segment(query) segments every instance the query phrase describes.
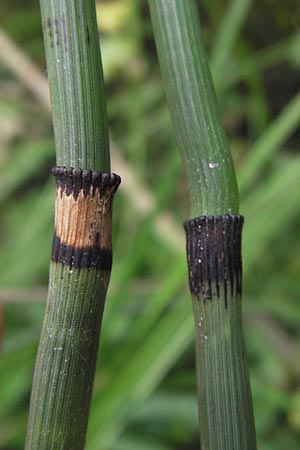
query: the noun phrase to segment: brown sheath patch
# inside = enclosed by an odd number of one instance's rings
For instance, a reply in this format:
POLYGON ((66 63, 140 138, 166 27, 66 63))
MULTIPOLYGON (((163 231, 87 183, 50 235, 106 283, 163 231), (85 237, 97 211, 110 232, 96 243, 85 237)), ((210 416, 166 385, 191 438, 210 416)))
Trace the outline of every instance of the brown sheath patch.
POLYGON ((118 175, 74 168, 56 167, 52 170, 56 180, 55 224, 52 251, 52 260, 77 268, 98 268, 104 270, 110 270, 112 261, 111 244, 112 210, 112 203, 114 195, 121 181, 118 175))
POLYGON ((187 257, 189 273, 189 281, 191 293, 201 297, 204 301, 216 297, 224 296, 226 308, 228 296, 240 298, 242 287, 241 236, 244 219, 242 215, 224 215, 222 216, 202 216, 188 221, 184 223, 187 241, 187 257))

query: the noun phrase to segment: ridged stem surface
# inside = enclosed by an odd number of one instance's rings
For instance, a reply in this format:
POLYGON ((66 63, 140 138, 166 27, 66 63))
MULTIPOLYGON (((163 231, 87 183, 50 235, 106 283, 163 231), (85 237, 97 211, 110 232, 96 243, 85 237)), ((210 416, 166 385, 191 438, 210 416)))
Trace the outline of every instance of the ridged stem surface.
POLYGON ((110 171, 109 143, 107 117, 104 93, 104 84, 95 8, 95 0, 40 0, 43 30, 47 63, 47 71, 50 88, 56 151, 56 162, 58 166, 77 167, 96 170, 106 172, 110 171))
POLYGON ((47 305, 35 367, 26 440, 26 450, 83 450, 85 441, 97 355, 100 329, 112 262, 111 234, 112 222, 112 203, 114 194, 120 182, 120 178, 110 172, 108 128, 104 95, 104 87, 94 0, 40 0, 52 107, 57 161, 58 166, 53 171, 56 181, 55 219, 47 305))
POLYGON ((217 110, 216 99, 202 38, 196 2, 192 0, 149 0, 151 16, 164 85, 177 142, 183 158, 189 187, 192 219, 185 223, 187 238, 187 253, 190 288, 193 302, 196 342, 195 348, 196 360, 200 438, 200 450, 256 450, 256 441, 250 387, 242 327, 241 302, 242 271, 241 260, 241 234, 243 219, 238 213, 238 192, 232 159, 217 110))
POLYGON ((227 309, 224 308, 224 294, 219 299, 214 298, 206 303, 199 297, 193 295, 193 304, 196 341, 196 363, 198 390, 199 422, 201 450, 256 450, 256 445, 251 394, 249 387, 249 378, 246 359, 242 324, 241 307, 240 299, 232 298, 228 303, 227 309))
POLYGON ((82 450, 84 446, 98 347, 100 328, 112 263, 111 234, 113 196, 120 182, 120 178, 113 174, 105 174, 94 171, 61 167, 52 169, 56 177, 55 223, 51 259, 47 305, 36 362, 31 398, 26 444, 26 450, 82 450))
POLYGON ((218 112, 216 98, 208 65, 206 52, 203 44, 196 2, 192 0, 149 0, 151 16, 163 80, 171 117, 178 146, 181 152, 186 171, 190 193, 191 211, 191 218, 201 214, 222 214, 238 212, 238 194, 235 174, 231 155, 218 112))
POLYGON ((244 218, 239 215, 224 215, 222 216, 202 216, 185 222, 190 289, 192 294, 196 337, 196 361, 201 449, 214 450, 254 450, 256 446, 254 423, 249 378, 245 353, 242 322, 242 306, 241 301, 242 281, 241 240, 244 218))
POLYGON ((99 334, 107 286, 109 281, 109 273, 93 270, 72 269, 59 263, 52 262, 50 267, 49 291, 46 311, 36 364, 34 383, 31 399, 31 411, 27 436, 26 449, 31 450, 65 449, 82 450, 84 445, 98 346, 99 334))

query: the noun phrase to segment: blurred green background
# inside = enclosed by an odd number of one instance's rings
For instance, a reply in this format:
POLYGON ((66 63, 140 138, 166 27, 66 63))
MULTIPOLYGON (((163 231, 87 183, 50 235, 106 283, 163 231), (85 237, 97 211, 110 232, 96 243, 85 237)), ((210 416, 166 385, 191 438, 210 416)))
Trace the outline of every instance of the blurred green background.
MULTIPOLYGON (((188 291, 182 224, 189 208, 185 179, 174 140, 162 86, 146 0, 110 0, 97 3, 112 145, 112 167, 123 179, 114 207, 114 265, 104 318, 86 450, 199 450, 194 362, 192 309, 188 291)), ((300 238, 300 135, 300 6, 298 0, 229 0, 204 0, 199 3, 203 31, 209 55, 223 121, 235 160, 241 197, 241 213, 246 216, 244 235, 244 319, 259 448, 265 450, 299 450, 300 446, 300 238)), ((49 173, 55 162, 38 0, 1 0, 0 11, 0 205, 0 255, 1 356, 0 361, 0 449, 18 450, 23 448, 33 367, 45 304, 54 210, 54 180, 49 173)))

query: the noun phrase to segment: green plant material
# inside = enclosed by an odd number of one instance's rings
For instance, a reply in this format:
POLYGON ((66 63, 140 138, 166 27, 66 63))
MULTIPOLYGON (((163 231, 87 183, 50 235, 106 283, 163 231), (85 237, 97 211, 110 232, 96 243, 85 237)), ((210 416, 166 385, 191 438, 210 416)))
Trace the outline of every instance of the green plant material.
POLYGON ((219 300, 204 302, 197 299, 193 301, 196 335, 196 366, 199 386, 200 436, 200 441, 203 448, 214 449, 220 448, 229 449, 247 449, 252 450, 256 448, 251 396, 249 386, 247 361, 244 350, 244 342, 240 302, 237 298, 232 302, 228 302, 228 309, 224 309, 224 300, 221 296, 219 300))
POLYGON ((217 113, 216 101, 201 35, 197 9, 195 1, 183 2, 176 0, 149 0, 151 15, 163 79, 177 142, 182 153, 189 185, 191 201, 191 216, 203 216, 197 219, 186 222, 188 256, 196 335, 196 359, 200 436, 201 447, 212 450, 220 448, 228 450, 255 450, 256 442, 248 370, 245 355, 240 300, 238 267, 234 267, 235 288, 229 294, 230 264, 238 264, 239 255, 230 263, 231 253, 240 251, 235 246, 239 239, 236 231, 241 219, 231 223, 228 213, 238 214, 238 196, 234 171, 230 153, 217 113), (215 269, 218 278, 210 281, 210 277, 215 269), (222 270, 224 270, 224 292, 222 285, 222 270), (205 263, 210 265, 206 275, 205 263), (216 229, 210 231, 215 222, 216 229), (210 264, 216 264, 216 269, 210 264))
MULTIPOLYGON (((197 448, 196 437, 198 426, 193 355, 193 332, 192 311, 186 286, 186 265, 184 259, 184 239, 179 217, 188 209, 183 171, 168 172, 169 165, 180 156, 175 150, 169 116, 158 75, 148 19, 140 0, 119 0, 120 7, 130 9, 130 28, 122 21, 122 28, 101 34, 101 49, 104 40, 124 40, 124 26, 139 52, 126 58, 126 70, 118 70, 110 77, 103 53, 109 112, 113 136, 126 160, 127 169, 138 176, 140 188, 137 192, 144 209, 137 209, 130 192, 123 188, 115 200, 114 211, 114 265, 101 333, 100 356, 96 375, 91 417, 94 425, 87 437, 87 445, 94 449, 109 450, 141 448, 197 448), (163 357, 152 358, 130 383, 121 377, 134 355, 142 359, 145 352, 144 342, 160 328, 160 319, 170 313, 177 298, 180 302, 179 316, 188 314, 189 320, 183 320, 187 338, 184 344, 170 353, 166 350, 163 357), (102 411, 115 399, 112 394, 108 403, 103 404, 102 397, 117 379, 126 386, 126 397, 102 428, 102 411), (150 389, 134 395, 148 369, 158 374, 168 358, 168 370, 154 379, 150 389), (177 224, 178 238, 170 240, 171 231, 164 236, 155 224, 162 221, 166 214, 177 224), (148 217, 147 189, 152 191, 155 214, 148 217), (166 183, 174 188, 165 199, 162 187, 166 183), (106 426, 109 431, 109 446, 104 446, 106 426), (192 399, 190 408, 182 399, 186 394, 192 399), (163 205, 164 210, 156 209, 156 205, 163 205), (139 332, 134 333, 140 319, 139 332), (145 314, 151 309, 148 322, 145 314)), ((244 276, 244 323, 250 368, 258 443, 258 448, 272 450, 299 450, 299 431, 289 419, 299 373, 293 369, 299 359, 299 259, 300 247, 298 238, 300 193, 298 188, 300 170, 297 152, 300 144, 296 123, 292 139, 270 155, 258 172, 258 181, 246 186, 241 193, 240 210, 247 217, 243 232, 244 276), (283 330, 296 350, 292 355, 286 350, 284 358, 272 351, 266 335, 251 318, 264 313, 277 321, 272 345, 286 347, 279 331, 283 330)), ((23 302, 5 304, 4 329, 0 369, 1 389, 5 397, 0 427, 0 449, 23 450, 31 378, 25 368, 31 372, 44 309, 44 300, 40 305, 31 303, 27 293, 37 285, 45 285, 48 277, 48 257, 53 224, 53 177, 42 192, 48 159, 43 162, 39 149, 33 150, 41 139, 49 140, 49 123, 42 106, 13 71, 8 71, 2 58, 0 72, 1 182, 9 171, 10 192, 6 191, 0 224, 1 286, 8 290, 7 283, 26 287, 23 302), (12 101, 14 109, 9 117, 13 126, 20 124, 18 134, 3 148, 8 106, 12 101), (40 165, 29 173, 26 157, 35 153, 40 165), (26 180, 20 171, 13 173, 13 163, 26 170, 26 180), (20 387, 18 372, 27 374, 20 387), (31 344, 30 353, 21 350, 31 344), (46 204, 37 199, 44 194, 46 204), (20 349, 15 359, 15 349, 20 349)), ((254 24, 252 14, 245 34, 237 35, 217 89, 223 120, 227 128, 231 145, 241 170, 257 141, 271 127, 279 105, 287 104, 299 77, 299 36, 294 35, 292 22, 285 34, 272 34, 274 41, 268 45, 271 27, 275 26, 267 11, 268 5, 264 2, 264 12, 254 24), (265 89, 259 91, 271 114, 263 132, 248 134, 250 112, 258 94, 248 90, 248 80, 256 70, 262 74, 265 89), (278 74, 279 78, 274 87, 272 74, 278 74)), ((38 4, 34 8, 35 26, 20 2, 4 0, 3 28, 17 38, 19 49, 43 69, 38 4), (13 20, 18 10, 19 21, 13 20), (6 28, 5 18, 11 22, 6 28)), ((220 0, 197 2, 203 10, 209 4, 212 12, 203 29, 209 47, 215 41, 231 4, 220 0)), ((183 330, 175 315, 170 340, 183 330)), ((104 30, 103 6, 112 2, 99 2, 99 16, 104 30)), ((280 9, 289 10, 290 4, 277 2, 280 9)), ((3 49, 5 55, 11 59, 13 55, 3 49)), ((242 173, 238 171, 238 181, 242 183, 242 173)), ((296 15, 289 15, 291 21, 296 20, 296 15)), ((163 345, 169 347, 169 341, 165 340, 163 345)))
POLYGON ((128 436, 124 438, 117 443, 115 445, 115 450, 128 450, 126 449, 135 450, 171 450, 171 447, 163 445, 161 445, 158 441, 154 441, 154 442, 145 439, 145 435, 144 434, 140 436, 132 435, 134 436, 128 436))
POLYGON ((2 385, 7 384, 8 379, 10 381, 9 388, 3 391, 0 409, 0 416, 1 420, 9 414, 11 410, 18 402, 20 396, 26 394, 28 382, 30 380, 31 372, 31 365, 35 350, 34 346, 32 345, 28 348, 23 349, 7 354, 3 354, 1 358, 0 368, 1 380, 2 385), (22 367, 20 371, 19 362, 23 357, 26 362, 22 367))
POLYGON ((39 192, 29 193, 17 209, 14 203, 7 210, 7 219, 6 228, 10 230, 9 237, 2 247, 2 254, 3 258, 0 265, 2 272, 1 282, 6 286, 25 285, 36 280, 39 273, 41 265, 48 263, 49 257, 49 248, 51 241, 51 226, 53 222, 53 180, 52 176, 40 190, 39 188, 39 192), (12 264, 14 267, 14 275, 10 269, 12 264), (27 264, 29 258, 32 264, 27 264), (17 241, 19 245, 12 245, 17 241), (35 241, 35 247, 31 244, 35 241))
POLYGON ((93 449, 100 440, 103 448, 111 448, 116 433, 120 433, 120 429, 125 418, 124 413, 125 409, 127 414, 133 414, 136 409, 136 405, 149 396, 153 389, 166 373, 173 362, 177 352, 181 352, 189 340, 191 323, 191 319, 188 310, 183 311, 180 307, 179 300, 174 310, 157 322, 154 332, 150 333, 134 354, 132 353, 125 366, 110 383, 104 395, 99 399, 95 395, 95 401, 101 406, 90 422, 89 427, 89 440, 87 445, 87 449, 93 449))
POLYGON ((41 1, 42 18, 52 105, 57 162, 59 166, 54 171, 56 179, 55 229, 52 248, 47 305, 35 368, 26 441, 26 450, 72 449, 80 450, 84 448, 96 362, 100 329, 111 267, 111 227, 112 199, 119 182, 119 177, 105 173, 110 171, 108 129, 104 97, 104 87, 94 1, 77 0, 73 2, 53 0, 41 1))
POLYGON ((210 55, 211 69, 215 77, 215 82, 218 86, 218 79, 222 78, 222 74, 230 55, 237 36, 239 35, 241 28, 245 21, 253 0, 232 0, 226 10, 226 13, 222 20, 220 29, 219 29, 212 47, 210 55))
POLYGON ((271 176, 260 186, 253 193, 244 203, 244 207, 249 217, 249 223, 245 222, 245 244, 244 248, 245 264, 245 272, 251 269, 262 253, 262 250, 268 241, 278 235, 279 230, 283 230, 297 215, 297 206, 300 200, 300 194, 298 190, 294 190, 293 186, 296 186, 300 171, 300 162, 299 158, 290 159, 280 161, 280 166, 274 170, 271 176), (251 245, 255 240, 256 246, 251 245), (276 214, 276 220, 272 219, 276 214))
POLYGON ((74 167, 109 172, 110 168, 108 126, 103 86, 103 76, 99 44, 94 0, 77 0, 70 3, 68 0, 40 0, 41 7, 47 64, 47 70, 50 87, 57 161, 58 166, 74 167))
POLYGON ((23 143, 12 153, 10 153, 3 166, 3 176, 1 177, 0 192, 0 204, 4 202, 11 194, 35 176, 41 166, 51 159, 53 152, 53 140, 40 139, 35 142, 33 141, 27 144, 23 143))
POLYGON ((242 192, 248 187, 249 188, 251 184, 257 178, 264 167, 271 160, 275 153, 300 123, 300 96, 298 93, 288 104, 280 114, 270 125, 260 138, 256 142, 252 148, 241 169, 241 176, 239 186, 242 192))
POLYGON ((278 64, 286 63, 286 62, 298 65, 300 60, 299 56, 298 45, 300 37, 299 32, 295 32, 292 36, 285 40, 257 52, 257 53, 248 55, 247 57, 239 58, 238 61, 232 62, 224 75, 224 77, 217 79, 219 84, 218 87, 224 87, 228 88, 243 79, 247 79, 254 71, 263 71, 269 68, 272 68, 278 64))
POLYGON ((90 271, 86 270, 69 269, 61 264, 52 263, 50 267, 49 296, 37 360, 31 400, 31 414, 29 419, 27 441, 26 448, 31 449, 69 448, 82 449, 84 445, 95 367, 98 344, 98 337, 102 316, 108 281, 107 274, 94 270, 90 271))
MULTIPOLYGON (((299 177, 299 163, 293 159, 284 168, 285 175, 280 176, 282 165, 281 163, 270 181, 265 183, 258 194, 260 201, 253 197, 253 201, 245 203, 245 207, 249 212, 249 220, 246 224, 245 231, 244 252, 247 256, 246 261, 246 267, 247 285, 251 285, 251 274, 261 262, 261 253, 254 248, 253 241, 257 240, 259 250, 265 245, 265 250, 276 236, 283 235, 287 225, 297 214, 296 204, 299 204, 299 191, 291 193, 291 188, 296 182, 296 173, 299 177), (274 213, 270 216, 267 204, 272 204, 276 212, 276 220, 272 220, 274 213), (280 207, 284 197, 287 206, 283 211, 280 207), (259 227, 256 227, 256 217, 260 217, 259 227), (268 228, 266 232, 262 223, 268 223, 268 228), (270 192, 269 196, 265 199, 263 192, 270 192), (277 190, 273 186, 278 179, 277 190), (278 196, 280 189, 282 189, 282 197, 278 196)), ((139 396, 135 396, 136 386, 143 382, 144 372, 137 372, 136 377, 124 378, 124 373, 117 368, 112 376, 108 390, 117 384, 126 388, 126 396, 122 403, 111 417, 111 421, 104 420, 103 411, 104 406, 109 409, 111 404, 117 401, 118 393, 113 394, 103 402, 102 396, 96 395, 93 410, 95 419, 92 419, 89 436, 90 448, 94 448, 96 444, 104 448, 113 448, 119 436, 126 425, 134 420, 134 411, 139 411, 141 405, 145 404, 148 397, 147 393, 141 391, 139 396), (129 400, 133 397, 134 405, 131 409, 129 400), (107 423, 111 423, 110 428, 107 423)), ((166 288, 170 283, 169 289, 163 297, 161 285, 157 292, 147 298, 147 312, 152 304, 154 309, 159 304, 165 307, 168 302, 173 303, 176 293, 171 291, 171 284, 184 284, 183 275, 183 270, 177 260, 164 276, 166 288)), ((185 332, 187 336, 185 342, 187 346, 192 340, 191 321, 184 319, 189 313, 188 297, 179 292, 181 306, 178 312, 179 323, 174 314, 174 337, 185 332)), ((162 364, 166 364, 168 359, 174 357, 168 349, 169 341, 164 339, 160 344, 159 351, 164 354, 164 360, 157 353, 157 358, 152 360, 147 367, 149 371, 158 373, 162 364)), ((262 291, 257 299, 249 298, 249 302, 244 305, 249 308, 268 309, 268 301, 273 305, 274 294, 270 296, 262 291)), ((135 345, 140 359, 148 358, 149 346, 146 354, 146 348, 139 343, 149 338, 148 323, 143 337, 138 333, 135 345)), ((121 359, 128 366, 133 356, 132 350, 124 356, 123 348, 115 356, 116 360, 121 359)), ((107 320, 110 324, 110 328, 115 326, 116 315, 107 315, 107 320)), ((156 315, 153 320, 153 335, 158 332, 159 322, 156 315)), ((146 314, 142 314, 138 319, 133 322, 135 327, 139 327, 139 321, 144 322, 146 314)), ((157 385, 159 380, 153 380, 153 386, 157 385)), ((127 327, 131 330, 132 326, 130 321, 127 327)), ((281 308, 286 310, 282 305, 282 300, 280 296, 281 308)), ((293 316, 297 310, 296 304, 293 316)), ((170 410, 176 410, 169 405, 170 410)), ((270 287, 270 282, 265 285, 270 287)), ((134 354, 134 359, 139 357, 134 354)), ((124 321, 124 313, 121 320, 124 321)))
POLYGON ((233 164, 227 141, 218 114, 216 100, 207 61, 206 53, 202 42, 199 22, 197 16, 197 9, 193 1, 189 2, 171 1, 160 1, 150 0, 149 2, 157 46, 165 88, 176 139, 184 161, 190 193, 191 209, 191 218, 200 215, 214 215, 238 212, 238 194, 233 164), (202 160, 198 157, 201 150, 202 160))

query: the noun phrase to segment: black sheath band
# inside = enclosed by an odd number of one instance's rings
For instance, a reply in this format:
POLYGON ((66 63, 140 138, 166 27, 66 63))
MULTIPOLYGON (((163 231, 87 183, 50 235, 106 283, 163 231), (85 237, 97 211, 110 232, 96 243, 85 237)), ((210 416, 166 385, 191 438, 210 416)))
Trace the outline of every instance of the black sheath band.
POLYGON ((186 244, 190 291, 194 295, 199 296, 203 301, 217 297, 224 296, 226 308, 228 297, 240 297, 242 288, 241 236, 244 219, 242 215, 225 215, 221 216, 201 216, 188 221, 183 224, 186 232, 186 244))
POLYGON ((81 269, 96 269, 110 272, 112 267, 112 251, 109 249, 101 248, 97 246, 89 247, 78 249, 60 242, 60 238, 54 234, 53 238, 52 247, 51 260, 54 262, 69 266, 70 268, 81 269))

